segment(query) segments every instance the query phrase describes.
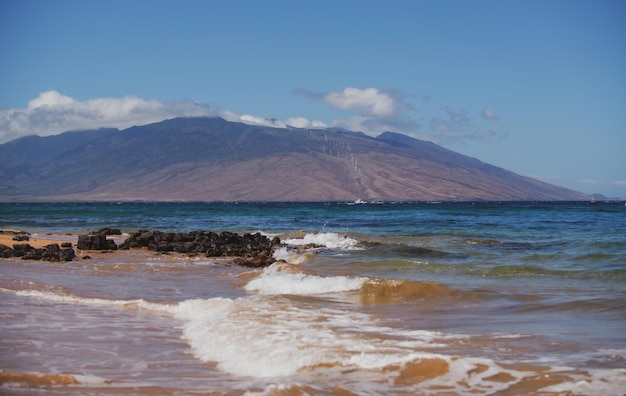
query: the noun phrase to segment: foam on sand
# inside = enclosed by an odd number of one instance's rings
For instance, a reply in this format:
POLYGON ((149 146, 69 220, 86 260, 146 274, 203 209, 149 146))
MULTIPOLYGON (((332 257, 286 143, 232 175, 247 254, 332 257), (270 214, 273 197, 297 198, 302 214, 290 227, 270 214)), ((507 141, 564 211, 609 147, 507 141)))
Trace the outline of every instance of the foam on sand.
MULTIPOLYGON (((342 304, 321 307, 312 300, 281 295, 287 282, 295 282, 301 294, 351 290, 362 287, 365 280, 358 278, 330 277, 326 278, 271 268, 249 283, 256 293, 235 299, 227 298, 190 299, 176 303, 155 303, 142 300, 111 300, 78 296, 70 293, 51 290, 20 290, 0 289, 21 297, 42 299, 54 303, 104 307, 170 315, 182 331, 182 337, 189 345, 194 356, 204 362, 214 363, 221 371, 237 377, 269 379, 274 383, 304 383, 313 376, 323 376, 333 383, 348 384, 357 393, 363 385, 363 392, 388 393, 391 386, 408 393, 493 394, 505 390, 537 392, 543 388, 547 392, 582 392, 601 390, 600 394, 618 394, 625 387, 626 370, 578 370, 566 367, 505 364, 486 357, 463 356, 446 352, 447 346, 457 342, 471 342, 466 335, 387 327, 370 315, 346 309, 342 304)), ((73 381, 71 376, 58 379, 73 381)), ((39 381, 38 377, 24 380, 39 381)))

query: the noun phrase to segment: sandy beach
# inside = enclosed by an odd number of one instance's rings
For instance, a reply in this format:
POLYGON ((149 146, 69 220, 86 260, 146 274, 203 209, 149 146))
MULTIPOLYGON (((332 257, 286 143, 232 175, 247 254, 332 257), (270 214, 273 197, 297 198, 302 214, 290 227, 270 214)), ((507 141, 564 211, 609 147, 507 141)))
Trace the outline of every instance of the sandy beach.
POLYGON ((27 231, 17 230, 2 230, 0 233, 0 244, 2 244, 11 247, 15 244, 21 244, 26 243, 35 248, 41 248, 47 245, 55 243, 60 244, 68 242, 72 243, 72 246, 75 247, 79 235, 71 234, 64 235, 48 233, 44 234, 36 233, 32 233, 27 231), (17 235, 27 235, 29 239, 28 241, 19 241, 12 239, 17 235))

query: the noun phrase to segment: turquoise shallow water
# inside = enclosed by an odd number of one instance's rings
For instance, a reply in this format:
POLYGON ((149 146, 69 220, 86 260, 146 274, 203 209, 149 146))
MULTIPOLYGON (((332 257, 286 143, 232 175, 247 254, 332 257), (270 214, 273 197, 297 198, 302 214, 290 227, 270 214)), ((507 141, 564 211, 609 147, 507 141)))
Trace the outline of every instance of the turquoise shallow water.
MULTIPOLYGON (((325 247, 312 252, 279 252, 289 264, 255 272, 201 257, 158 256, 147 252, 105 255, 61 265, 5 260, 0 267, 3 315, 0 371, 48 373, 66 372, 94 379, 89 391, 109 380, 128 388, 156 389, 155 393, 192 392, 281 394, 280 389, 293 393, 416 394, 492 394, 496 392, 550 394, 623 394, 626 378, 626 209, 620 202, 533 202, 399 203, 112 203, 0 203, 0 228, 21 229, 37 234, 79 234, 105 227, 119 228, 126 233, 139 230, 261 232, 293 245, 312 242, 325 247), (92 357, 74 353, 94 341, 92 357), (443 359, 448 371, 437 373, 437 359, 443 359), (106 353, 108 342, 120 344, 110 356, 106 353), (430 361, 427 376, 417 362, 430 361)), ((59 389, 59 395, 73 389, 80 394, 85 388, 59 389)))

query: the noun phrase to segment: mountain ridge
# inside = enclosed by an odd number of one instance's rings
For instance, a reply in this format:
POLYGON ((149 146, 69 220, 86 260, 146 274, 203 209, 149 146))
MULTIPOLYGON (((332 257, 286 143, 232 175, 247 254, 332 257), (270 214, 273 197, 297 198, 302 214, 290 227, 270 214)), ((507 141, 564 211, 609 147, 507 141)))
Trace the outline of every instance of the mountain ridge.
POLYGON ((357 199, 395 201, 462 200, 587 200, 587 195, 516 174, 431 143, 389 131, 375 137, 356 132, 325 129, 283 129, 230 122, 220 118, 196 117, 172 119, 122 130, 106 129, 94 131, 68 132, 55 136, 29 138, 34 144, 23 138, 0 145, 0 199, 7 201, 40 200, 182 200, 205 201, 352 201, 357 199))

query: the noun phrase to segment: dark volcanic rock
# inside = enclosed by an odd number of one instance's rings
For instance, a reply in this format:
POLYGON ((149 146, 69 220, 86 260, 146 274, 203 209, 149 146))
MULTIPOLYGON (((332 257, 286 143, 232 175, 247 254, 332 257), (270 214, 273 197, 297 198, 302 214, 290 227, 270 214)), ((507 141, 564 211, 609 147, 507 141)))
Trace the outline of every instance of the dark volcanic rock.
POLYGON ((42 259, 48 261, 71 261, 75 258, 75 254, 74 249, 65 247, 61 247, 55 243, 53 244, 47 245, 44 249, 43 255, 42 259))
POLYGON ((259 254, 252 256, 238 257, 234 259, 235 263, 242 266, 256 268, 266 267, 270 265, 275 262, 275 258, 264 253, 259 253, 259 254))
POLYGON ((24 260, 38 260, 56 262, 67 261, 71 261, 75 258, 75 253, 71 246, 66 246, 60 247, 58 244, 54 243, 41 248, 34 248, 28 244, 14 244, 12 249, 5 245, 0 245, 0 257, 8 258, 13 257, 20 257, 24 260))
POLYGON ((103 229, 103 230, 90 233, 86 235, 79 235, 77 246, 78 249, 85 250, 116 250, 117 246, 113 240, 107 239, 107 235, 108 229, 103 229))
POLYGON ((13 257, 14 253, 14 250, 7 246, 3 244, 0 244, 0 257, 6 258, 13 257))
POLYGON ((74 250, 71 248, 61 248, 58 244, 54 243, 54 244, 47 245, 43 248, 39 248, 33 249, 26 251, 22 258, 22 259, 27 260, 39 260, 55 262, 68 261, 72 261, 75 256, 74 250))
POLYGON ((195 231, 187 233, 179 233, 143 230, 134 233, 119 246, 120 249, 141 248, 147 248, 152 251, 185 253, 190 254, 203 254, 209 257, 220 257, 233 256, 238 258, 234 261, 240 265, 255 267, 264 267, 274 263, 273 253, 275 248, 280 245, 280 238, 269 239, 259 233, 251 234, 247 233, 243 235, 226 231, 219 234, 209 231, 195 231))
POLYGON ((35 249, 29 244, 14 244, 13 246, 14 256, 17 257, 23 257, 26 253, 31 251, 35 249))

